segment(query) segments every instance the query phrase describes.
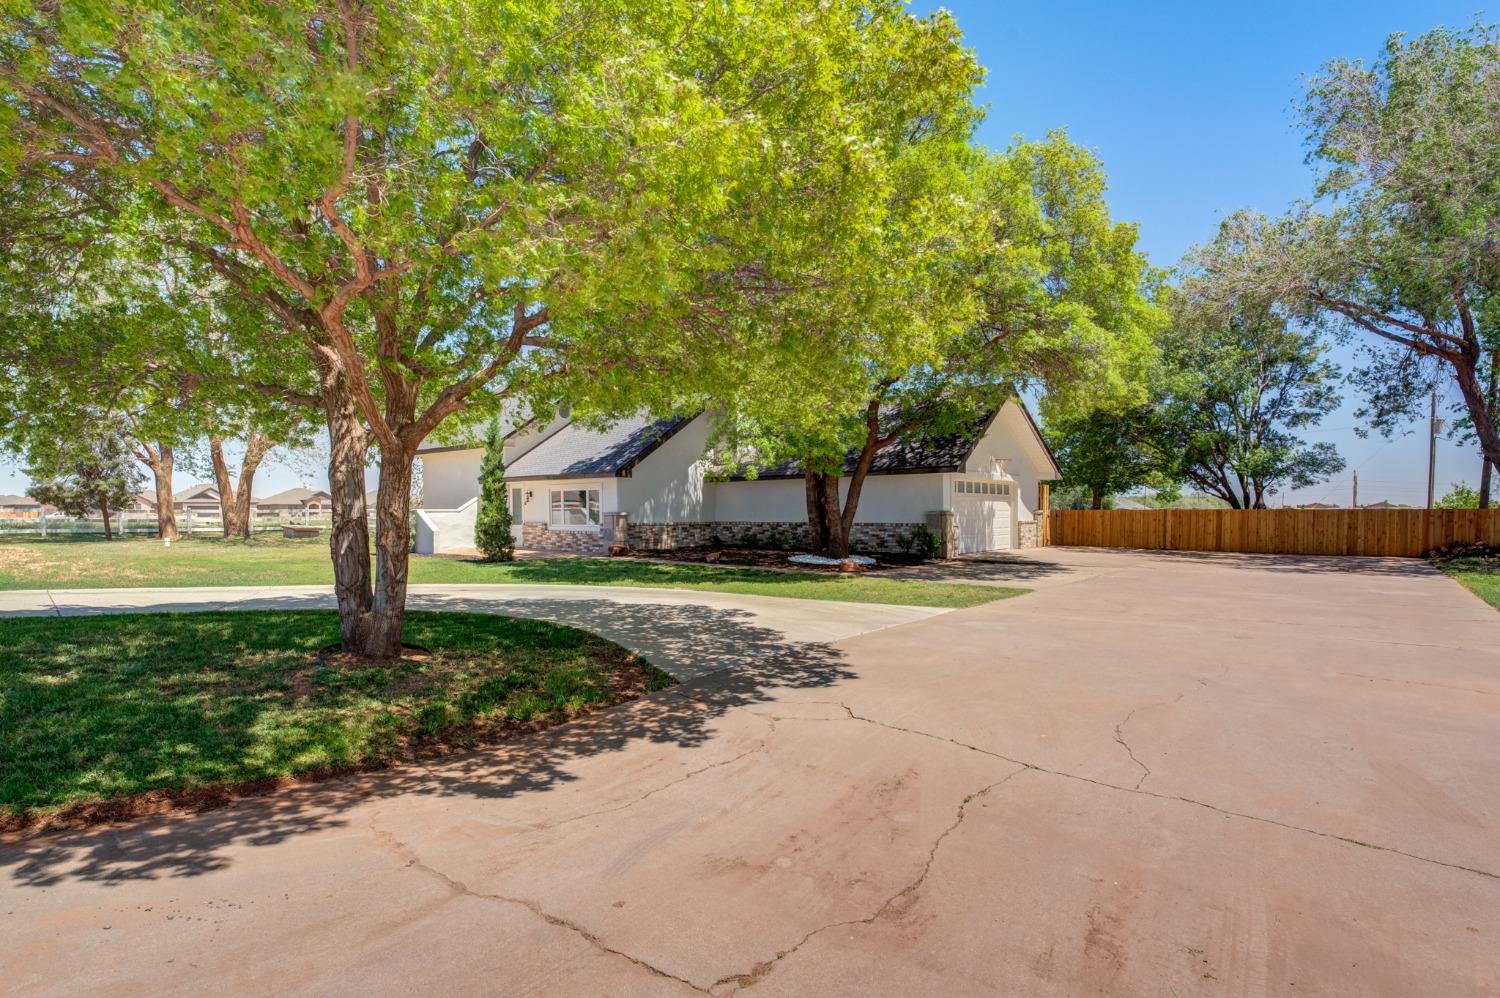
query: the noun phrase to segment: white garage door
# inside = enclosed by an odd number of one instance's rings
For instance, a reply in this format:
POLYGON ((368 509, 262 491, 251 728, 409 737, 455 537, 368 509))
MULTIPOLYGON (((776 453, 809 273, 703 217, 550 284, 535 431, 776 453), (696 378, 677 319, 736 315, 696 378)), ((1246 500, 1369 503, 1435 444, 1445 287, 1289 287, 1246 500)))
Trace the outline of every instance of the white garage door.
POLYGON ((1012 484, 1008 482, 959 480, 954 482, 954 505, 960 554, 1011 549, 1012 484))

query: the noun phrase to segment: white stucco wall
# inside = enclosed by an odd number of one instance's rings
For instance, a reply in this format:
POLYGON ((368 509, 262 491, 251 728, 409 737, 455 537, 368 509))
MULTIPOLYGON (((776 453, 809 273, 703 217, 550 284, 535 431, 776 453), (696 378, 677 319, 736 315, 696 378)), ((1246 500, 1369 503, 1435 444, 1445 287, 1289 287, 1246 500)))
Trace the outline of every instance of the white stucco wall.
POLYGON ((476 496, 455 509, 418 509, 416 520, 416 554, 435 554, 461 549, 472 549, 475 545, 474 533, 479 504, 476 496))
MULTIPOLYGON (((426 453, 419 455, 423 465, 422 507, 432 509, 455 509, 478 495, 480 468, 485 448, 477 448, 426 453)), ((558 416, 545 425, 536 425, 520 430, 505 443, 504 459, 508 465, 568 423, 567 417, 558 416)))
POLYGON ((710 422, 707 416, 701 415, 680 429, 634 467, 628 477, 618 479, 619 510, 627 513, 632 523, 702 522, 715 520, 713 490, 705 487, 706 468, 704 454, 710 432, 710 422))
MULTIPOLYGON (((801 478, 714 483, 710 485, 716 520, 726 522, 802 522, 807 516, 805 485, 801 478)), ((924 523, 926 513, 944 508, 943 476, 938 474, 868 476, 864 484, 855 517, 857 523, 924 523)), ((848 479, 840 482, 841 498, 847 499, 848 479)))
POLYGON ((983 476, 988 476, 992 458, 1009 458, 1009 472, 1017 481, 1017 517, 1021 522, 1034 520, 1033 509, 1037 500, 1039 483, 1056 477, 1056 471, 1032 430, 1027 416, 1014 401, 1006 403, 992 423, 988 432, 979 442, 966 465, 966 471, 983 476))
POLYGON ((422 507, 430 509, 455 509, 479 494, 478 480, 480 465, 484 452, 482 448, 422 454, 422 507))

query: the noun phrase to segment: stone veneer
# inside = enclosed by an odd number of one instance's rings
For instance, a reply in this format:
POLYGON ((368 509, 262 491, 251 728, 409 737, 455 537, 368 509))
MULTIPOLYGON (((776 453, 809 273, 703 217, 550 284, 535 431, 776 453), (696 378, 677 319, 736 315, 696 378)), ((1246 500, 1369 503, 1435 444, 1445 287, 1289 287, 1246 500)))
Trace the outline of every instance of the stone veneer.
MULTIPOLYGON (((627 528, 628 542, 633 549, 670 549, 712 545, 716 536, 721 543, 731 546, 740 545, 745 534, 754 535, 753 544, 762 545, 769 541, 780 541, 779 546, 807 547, 810 542, 810 531, 806 522, 744 522, 717 521, 698 523, 629 523, 627 528)), ((851 545, 861 550, 894 553, 901 551, 900 538, 920 524, 910 523, 855 523, 851 532, 851 545)))
POLYGON ((1041 546, 1041 523, 1035 519, 1030 521, 1021 521, 1017 524, 1018 529, 1016 541, 1016 548, 1022 550, 1041 546))
MULTIPOLYGON (((627 523, 628 546, 640 550, 711 546, 716 539, 728 546, 740 545, 746 533, 753 535, 752 544, 764 546, 807 547, 811 541, 807 522, 717 522, 627 523)), ((606 552, 610 543, 604 532, 554 529, 543 523, 523 523, 521 548, 594 554, 606 552)), ((861 551, 895 553, 901 551, 901 537, 920 525, 913 523, 855 523, 851 538, 852 545, 861 551)), ((931 514, 927 526, 946 544, 939 554, 940 559, 956 548, 956 523, 951 511, 931 514)), ((1017 524, 1016 546, 1019 550, 1040 546, 1040 524, 1036 521, 1022 521, 1017 524)))
POLYGON ((520 548, 531 550, 563 551, 577 553, 602 553, 607 551, 608 543, 601 532, 588 530, 555 530, 543 523, 523 522, 520 548))

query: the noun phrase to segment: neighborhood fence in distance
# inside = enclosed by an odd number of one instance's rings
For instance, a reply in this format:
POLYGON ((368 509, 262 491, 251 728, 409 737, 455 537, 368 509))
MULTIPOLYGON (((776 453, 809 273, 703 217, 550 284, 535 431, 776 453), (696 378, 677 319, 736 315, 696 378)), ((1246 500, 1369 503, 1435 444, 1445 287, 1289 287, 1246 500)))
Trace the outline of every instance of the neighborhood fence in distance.
POLYGON ((1458 542, 1480 542, 1500 546, 1500 509, 1429 510, 1425 509, 1265 509, 1061 510, 1048 513, 1048 540, 1052 545, 1222 552, 1419 557, 1432 549, 1458 542))

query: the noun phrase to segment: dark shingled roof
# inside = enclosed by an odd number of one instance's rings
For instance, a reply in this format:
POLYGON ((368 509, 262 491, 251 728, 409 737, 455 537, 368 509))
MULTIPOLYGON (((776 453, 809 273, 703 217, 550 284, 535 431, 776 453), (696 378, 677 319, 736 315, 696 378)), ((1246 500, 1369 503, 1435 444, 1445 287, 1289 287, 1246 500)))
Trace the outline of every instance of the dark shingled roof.
MULTIPOLYGON (((923 435, 907 440, 895 441, 876 453, 870 470, 871 474, 933 473, 961 471, 968 457, 985 433, 998 409, 979 413, 968 432, 939 436, 923 435)), ((774 466, 762 467, 754 477, 763 479, 801 477, 803 473, 801 462, 793 459, 774 466)), ((844 474, 851 474, 857 462, 859 452, 851 450, 844 460, 844 474)), ((735 480, 748 480, 750 475, 743 473, 733 476, 735 480)))
POLYGON ((627 477, 633 467, 689 421, 692 417, 657 419, 639 417, 619 421, 603 430, 589 429, 572 422, 509 464, 504 477, 509 481, 532 479, 611 476, 627 477))

